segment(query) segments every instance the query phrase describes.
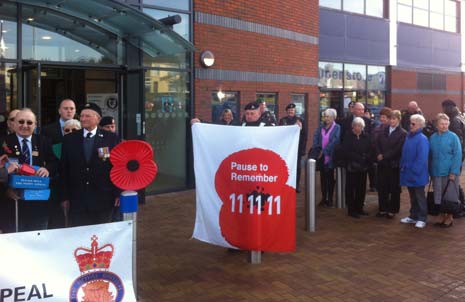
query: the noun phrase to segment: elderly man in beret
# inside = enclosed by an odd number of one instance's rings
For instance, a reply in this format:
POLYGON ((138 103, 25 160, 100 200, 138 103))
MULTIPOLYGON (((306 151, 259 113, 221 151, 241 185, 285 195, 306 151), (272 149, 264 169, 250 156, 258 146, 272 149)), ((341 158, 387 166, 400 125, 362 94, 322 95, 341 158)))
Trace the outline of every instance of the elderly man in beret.
POLYGON ((110 171, 112 167, 110 160, 110 152, 119 142, 118 135, 98 128, 102 113, 100 107, 93 103, 89 103, 84 106, 80 114, 81 129, 63 137, 61 165, 61 177, 63 181, 62 206, 69 209, 70 219, 73 226, 89 225, 110 222, 114 206, 119 204, 119 189, 113 185, 110 179, 110 171))

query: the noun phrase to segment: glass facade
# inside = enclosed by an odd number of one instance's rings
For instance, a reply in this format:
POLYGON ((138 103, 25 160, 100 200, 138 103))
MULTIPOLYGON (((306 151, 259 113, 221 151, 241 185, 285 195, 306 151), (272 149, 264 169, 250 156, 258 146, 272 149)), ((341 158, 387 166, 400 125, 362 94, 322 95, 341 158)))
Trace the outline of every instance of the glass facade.
MULTIPOLYGON (((189 0, 171 0, 167 1, 146 1, 147 7, 140 7, 149 17, 133 11, 123 11, 126 7, 119 7, 117 1, 111 8, 98 1, 85 3, 67 2, 60 3, 60 10, 37 3, 19 5, 12 2, 0 1, 0 115, 8 110, 28 106, 37 114, 39 124, 44 125, 56 120, 58 102, 67 97, 73 98, 79 108, 87 101, 102 100, 110 96, 120 104, 114 113, 118 123, 118 132, 129 138, 145 138, 152 146, 159 169, 157 180, 146 189, 148 193, 185 189, 190 182, 187 178, 189 162, 188 138, 191 89, 191 66, 190 45, 187 41, 191 39, 191 13, 189 0), (182 22, 174 26, 174 30, 181 36, 173 35, 171 31, 153 30, 162 28, 150 18, 163 18, 174 14, 181 15, 182 22), (120 66, 127 64, 131 66, 130 72, 120 66), (91 19, 79 18, 83 14, 91 19), (131 54, 126 56, 126 50, 131 54), (17 45, 23 46, 18 50, 17 45)), ((0 118, 0 130, 4 126, 0 118)))
POLYGON ((159 191, 164 191, 177 188, 185 188, 187 180, 186 178, 187 156, 186 151, 189 110, 189 101, 190 91, 189 74, 186 72, 182 72, 158 70, 148 70, 145 74, 145 100, 151 104, 151 106, 146 106, 145 118, 146 124, 146 141, 152 145, 154 152, 155 160, 158 166, 158 174, 156 180, 146 189, 148 194, 159 191))
POLYGON ((398 21, 431 28, 453 32, 458 32, 459 30, 458 9, 460 4, 458 2, 450 0, 397 0, 397 11, 398 21))
POLYGON ((372 110, 376 117, 381 108, 385 106, 386 85, 385 82, 385 66, 378 66, 355 64, 350 64, 327 62, 319 62, 319 76, 320 98, 320 113, 329 108, 333 108, 337 110, 339 116, 343 116, 348 110, 348 103, 352 101, 356 102, 360 102, 372 110))
POLYGON ((331 8, 336 9, 341 9, 344 11, 378 17, 382 18, 384 14, 383 12, 384 0, 320 0, 319 5, 323 7, 331 8))

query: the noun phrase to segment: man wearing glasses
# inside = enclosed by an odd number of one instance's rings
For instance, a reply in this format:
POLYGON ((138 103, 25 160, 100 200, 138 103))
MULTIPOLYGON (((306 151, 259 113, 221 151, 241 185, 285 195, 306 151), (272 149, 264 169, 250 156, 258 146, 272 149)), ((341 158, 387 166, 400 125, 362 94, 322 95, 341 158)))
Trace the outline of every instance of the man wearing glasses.
POLYGON ((64 134, 64 123, 69 120, 74 118, 76 114, 76 109, 74 101, 70 99, 64 99, 60 104, 58 111, 60 116, 59 120, 53 123, 48 125, 43 128, 42 133, 50 138, 53 144, 62 143, 64 134))
MULTIPOLYGON (((34 165, 39 167, 36 172, 36 176, 53 178, 58 170, 58 161, 53 152, 51 144, 48 138, 34 133, 37 126, 36 116, 30 109, 24 108, 19 111, 15 117, 14 128, 15 133, 9 134, 2 143, 1 154, 6 154, 11 162, 16 162, 20 164, 34 165)), ((48 228, 49 206, 49 201, 19 201, 19 231, 26 231, 41 230, 48 228)), ((12 202, 10 200, 5 202, 12 202)))

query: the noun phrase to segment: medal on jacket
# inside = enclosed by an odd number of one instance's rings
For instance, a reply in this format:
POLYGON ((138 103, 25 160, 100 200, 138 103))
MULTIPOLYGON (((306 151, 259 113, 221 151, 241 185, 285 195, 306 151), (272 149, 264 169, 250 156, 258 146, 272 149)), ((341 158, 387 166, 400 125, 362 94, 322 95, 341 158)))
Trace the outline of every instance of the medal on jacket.
POLYGON ((104 161, 109 158, 110 158, 110 151, 109 147, 101 147, 103 148, 98 148, 98 154, 99 158, 103 160, 104 161))
POLYGON ((21 154, 19 150, 17 145, 14 146, 16 156, 19 156, 21 154))

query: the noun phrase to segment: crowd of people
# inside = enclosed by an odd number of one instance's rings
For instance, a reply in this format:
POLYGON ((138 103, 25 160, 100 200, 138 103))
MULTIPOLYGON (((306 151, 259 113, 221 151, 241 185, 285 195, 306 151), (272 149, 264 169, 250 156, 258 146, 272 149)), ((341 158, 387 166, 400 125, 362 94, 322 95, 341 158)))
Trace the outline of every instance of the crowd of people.
POLYGON ((80 112, 79 119, 75 119, 76 115, 76 106, 72 99, 64 99, 58 107, 59 119, 51 124, 38 131, 36 114, 29 108, 16 109, 9 112, 7 120, 7 131, 0 136, 0 225, 0 232, 6 233, 15 231, 16 220, 18 217, 19 231, 29 231, 60 227, 85 225, 109 222, 114 218, 113 213, 119 204, 119 189, 114 186, 110 179, 111 164, 108 158, 110 152, 120 141, 116 133, 115 121, 113 117, 102 117, 102 109, 94 103, 87 103, 80 112), (8 186, 8 174, 21 172, 22 166, 29 166, 36 170, 35 177, 50 177, 51 196, 49 200, 22 201, 20 193, 8 186), (15 215, 15 200, 19 200, 19 217, 15 215))
POLYGON ((456 105, 452 100, 445 100, 442 104, 443 112, 438 114, 432 122, 427 123, 417 103, 412 101, 404 112, 386 107, 380 111, 379 121, 375 121, 362 103, 349 102, 349 112, 344 118, 337 120, 335 109, 328 108, 324 111, 322 125, 315 131, 312 148, 309 153, 309 157, 316 159, 320 171, 322 199, 320 205, 331 207, 333 202, 334 181, 334 169, 338 166, 345 168, 346 178, 345 195, 349 216, 356 218, 368 214, 364 209, 368 175, 371 171, 374 175, 370 178, 370 189, 378 192, 379 207, 376 216, 392 219, 399 213, 401 186, 407 187, 411 203, 409 216, 400 219, 401 223, 414 224, 416 228, 424 228, 427 222, 428 210, 427 194, 432 196, 430 208, 435 208, 440 212, 435 225, 446 228, 453 225, 454 214, 458 215, 461 210, 459 179, 464 155, 465 122, 456 105), (432 188, 434 193, 428 194, 424 191, 429 183, 429 192, 432 188))

